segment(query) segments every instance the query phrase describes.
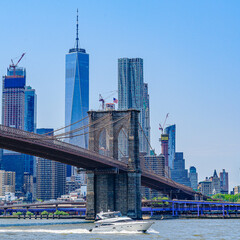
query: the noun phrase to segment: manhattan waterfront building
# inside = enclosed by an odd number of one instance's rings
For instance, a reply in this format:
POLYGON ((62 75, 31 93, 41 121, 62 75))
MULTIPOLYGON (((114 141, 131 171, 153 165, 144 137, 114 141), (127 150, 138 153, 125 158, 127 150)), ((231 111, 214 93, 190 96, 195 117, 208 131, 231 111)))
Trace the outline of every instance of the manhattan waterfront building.
POLYGON ((24 125, 24 130, 27 131, 32 132, 36 132, 36 127, 37 109, 37 96, 35 92, 35 89, 33 89, 29 86, 26 86, 25 89, 25 104, 24 125))
POLYGON ((226 170, 224 168, 222 172, 220 172, 220 183, 221 193, 224 194, 228 194, 229 190, 229 185, 228 176, 228 172, 224 171, 226 170))
POLYGON ((173 169, 174 160, 175 156, 176 146, 176 126, 175 124, 170 126, 169 126, 164 129, 165 134, 169 135, 168 136, 168 165, 170 169, 173 169))
MULTIPOLYGON (((2 87, 2 124, 6 126, 28 131, 34 132, 36 127, 36 97, 35 90, 30 87, 31 86, 26 86, 26 69, 12 64, 7 70, 7 75, 3 76, 2 87)), ((35 158, 32 156, 22 154, 6 150, 3 150, 2 161, 2 169, 8 171, 12 171, 16 173, 16 190, 21 192, 23 185, 23 178, 24 172, 28 172, 33 175, 35 166, 34 162, 35 158)))
POLYGON ((209 196, 211 196, 213 191, 212 185, 212 181, 206 177, 207 178, 203 181, 199 182, 198 186, 198 190, 204 195, 209 196))
POLYGON ((210 178, 206 177, 206 179, 198 184, 198 188, 201 193, 205 195, 209 195, 209 196, 221 193, 220 180, 220 178, 219 178, 216 170, 214 170, 213 176, 209 177, 210 178))
POLYGON ((198 188, 198 174, 195 167, 193 166, 191 166, 189 170, 189 177, 191 185, 191 187, 195 190, 199 189, 198 188))
POLYGON ((24 130, 24 126, 25 96, 26 74, 26 69, 24 68, 16 67, 18 68, 13 68, 9 67, 7 70, 7 75, 3 76, 2 87, 2 124, 6 126, 13 127, 15 128, 24 130))
POLYGON ((5 193, 9 192, 11 193, 15 193, 15 172, 0 170, 0 196, 5 196, 5 193))
MULTIPOLYGON (((62 195, 65 194, 66 186, 66 166, 65 164, 50 160, 38 157, 36 158, 36 163, 37 167, 36 174, 37 193, 36 195, 38 199, 47 200, 52 199, 56 199, 62 195)), ((49 128, 40 128, 42 129, 37 129, 37 134, 53 135, 53 129, 49 128)))
MULTIPOLYGON (((70 126, 66 128, 66 133, 70 131, 77 131, 70 134, 68 142, 75 145, 79 146, 83 148, 88 148, 88 127, 80 130, 76 130, 88 124, 87 113, 89 109, 89 54, 87 54, 86 50, 79 47, 78 28, 78 16, 77 19, 77 24, 76 43, 74 48, 70 49, 68 55, 67 53, 65 61, 66 65, 65 72, 65 126, 70 126), (75 137, 74 135, 79 135, 75 137), (84 119, 81 121, 79 120, 84 119)), ((72 166, 67 166, 67 176, 70 176, 74 174, 72 166)))
POLYGON ((189 179, 188 175, 188 171, 189 170, 185 169, 185 159, 183 157, 183 153, 181 152, 176 152, 175 154, 174 165, 174 169, 171 170, 171 176, 172 180, 184 185, 191 187, 190 179, 189 179))
MULTIPOLYGON (((143 59, 139 58, 119 58, 118 61, 118 110, 135 109, 140 110, 139 118, 139 122, 142 128, 140 128, 139 133, 139 146, 140 152, 144 152, 149 155, 149 146, 148 142, 150 142, 150 125, 149 104, 148 85, 144 84, 143 75, 143 59)), ((120 148, 121 152, 127 155, 127 151, 126 140, 123 133, 120 131, 119 138, 120 148)))
POLYGON ((212 177, 210 177, 210 179, 212 182, 212 193, 213 195, 217 194, 221 192, 220 185, 220 179, 217 174, 216 170, 214 170, 214 173, 212 177))

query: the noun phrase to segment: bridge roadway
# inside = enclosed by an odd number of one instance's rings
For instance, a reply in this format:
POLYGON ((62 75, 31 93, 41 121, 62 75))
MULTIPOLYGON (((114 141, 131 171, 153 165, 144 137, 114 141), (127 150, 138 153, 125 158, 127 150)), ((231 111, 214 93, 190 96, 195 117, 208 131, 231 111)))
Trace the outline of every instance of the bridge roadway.
MULTIPOLYGON (((49 136, 36 134, 13 128, 0 125, 0 148, 6 149, 43 158, 49 159, 88 170, 96 170, 116 169, 121 172, 126 172, 129 166, 125 163, 109 157, 101 155, 97 153, 53 138, 49 136)), ((162 192, 170 195, 171 197, 181 199, 190 199, 201 198, 206 199, 206 197, 196 192, 191 188, 181 184, 179 184, 167 178, 159 176, 146 169, 142 165, 141 182, 142 185, 162 192)))

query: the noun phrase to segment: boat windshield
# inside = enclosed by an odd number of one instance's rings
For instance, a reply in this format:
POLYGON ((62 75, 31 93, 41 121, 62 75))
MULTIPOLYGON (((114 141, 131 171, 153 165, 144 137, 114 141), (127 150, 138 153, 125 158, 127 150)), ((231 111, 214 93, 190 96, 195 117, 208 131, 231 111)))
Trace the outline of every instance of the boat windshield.
POLYGON ((121 217, 122 216, 120 212, 112 212, 110 213, 106 213, 102 215, 102 217, 107 218, 114 218, 121 217))

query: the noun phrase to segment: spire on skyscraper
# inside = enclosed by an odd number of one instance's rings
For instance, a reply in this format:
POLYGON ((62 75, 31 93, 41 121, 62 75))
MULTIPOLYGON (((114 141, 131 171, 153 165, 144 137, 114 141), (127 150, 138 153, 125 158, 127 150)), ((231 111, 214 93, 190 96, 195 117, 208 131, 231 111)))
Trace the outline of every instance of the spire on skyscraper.
POLYGON ((78 34, 78 8, 77 10, 77 15, 76 28, 76 49, 78 50, 79 39, 78 34))

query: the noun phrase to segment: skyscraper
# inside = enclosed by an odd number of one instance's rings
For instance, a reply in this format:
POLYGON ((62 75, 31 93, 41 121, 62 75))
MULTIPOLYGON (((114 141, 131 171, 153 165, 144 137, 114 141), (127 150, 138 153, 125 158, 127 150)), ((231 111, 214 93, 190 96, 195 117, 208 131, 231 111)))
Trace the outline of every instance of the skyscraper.
POLYGON ((213 195, 217 194, 221 192, 220 185, 220 179, 217 174, 216 170, 215 168, 214 173, 212 177, 210 177, 210 179, 212 182, 212 193, 213 195))
POLYGON ((168 147, 169 135, 168 134, 161 134, 161 153, 164 155, 165 159, 165 163, 167 174, 169 171, 168 157, 169 155, 168 151, 168 147))
MULTIPOLYGON (((89 109, 89 56, 86 52, 85 49, 79 48, 78 27, 78 15, 77 18, 77 23, 76 40, 76 44, 74 48, 70 49, 68 54, 66 54, 66 60, 65 83, 65 126, 70 126, 66 130, 66 132, 72 131, 80 128, 88 124, 87 113, 89 109), (78 121, 82 119, 85 120, 78 121), (78 122, 75 124, 73 123, 78 122)), ((70 135, 69 143, 77 145, 84 148, 88 148, 88 137, 87 133, 89 129, 85 128, 77 132, 70 135), (75 135, 80 135, 76 137, 72 137, 75 135)), ((72 167, 68 166, 67 176, 71 176, 71 168, 72 167)))
MULTIPOLYGON (((59 197, 64 194, 65 194, 66 182, 66 166, 65 164, 50 160, 38 157, 37 158, 36 163, 37 167, 37 198, 44 200, 55 199, 59 197)), ((41 129, 37 129, 37 134, 53 135, 53 129, 47 129, 43 128, 41 129)))
POLYGON ((226 194, 228 194, 229 189, 228 176, 228 172, 224 171, 226 170, 224 168, 222 172, 220 172, 220 181, 221 193, 226 194))
POLYGON ((150 105, 149 101, 148 84, 146 83, 144 83, 143 94, 143 106, 144 126, 143 128, 145 131, 146 138, 144 136, 145 141, 142 143, 146 146, 143 146, 144 149, 146 149, 146 153, 150 153, 150 145, 149 147, 150 139, 150 105), (146 140, 147 137, 148 141, 146 140), (149 140, 149 144, 148 142, 149 140))
MULTIPOLYGON (((25 89, 25 101, 24 106, 25 104, 24 119, 24 130, 27 131, 32 132, 36 132, 36 121, 37 113, 36 115, 37 109, 37 96, 34 88, 33 90, 31 86, 26 86, 25 89)), ((24 167, 24 171, 25 173, 29 173, 32 176, 36 176, 36 159, 34 156, 26 155, 25 154, 24 167)))
POLYGON ((13 127, 15 128, 24 130, 24 115, 25 107, 24 109, 25 103, 25 95, 26 73, 26 69, 18 67, 17 68, 13 68, 10 66, 7 70, 7 76, 3 76, 2 95, 2 124, 6 126, 13 127))
POLYGON ((25 89, 25 105, 24 124, 24 129, 25 131, 34 132, 36 131, 36 121, 37 113, 36 115, 37 105, 37 97, 35 91, 35 89, 33 89, 29 86, 26 86, 25 89))
POLYGON ((195 167, 193 166, 191 166, 189 170, 189 178, 191 183, 191 187, 195 190, 197 190, 198 186, 198 174, 195 167))
POLYGON ((176 152, 175 155, 174 163, 174 167, 171 171, 171 176, 172 180, 173 180, 181 184, 183 184, 187 186, 191 187, 190 179, 189 179, 188 175, 188 171, 189 170, 185 169, 185 159, 183 157, 183 153, 181 152, 176 152))
POLYGON ((176 146, 176 126, 175 124, 170 126, 169 126, 164 129, 165 134, 168 134, 168 166, 171 168, 169 169, 173 169, 173 165, 175 156, 176 146))
MULTIPOLYGON (((2 93, 2 124, 6 126, 24 130, 34 132, 36 127, 36 97, 35 90, 30 87, 31 86, 26 87, 26 69, 13 64, 7 69, 7 75, 3 76, 2 93)), ((12 171, 16 172, 16 191, 22 191, 23 183, 23 176, 25 171, 31 174, 35 173, 34 172, 34 157, 6 150, 3 150, 2 170, 3 169, 7 171, 12 171)), ((23 54, 18 63, 24 55, 23 54)))
POLYGON ((149 154, 149 149, 147 141, 145 135, 150 143, 149 108, 149 103, 148 86, 144 85, 143 78, 143 59, 139 58, 119 58, 118 61, 118 99, 119 97, 118 107, 120 110, 131 109, 131 108, 140 110, 139 118, 139 122, 143 128, 143 132, 140 128, 139 133, 139 146, 140 152, 144 152, 149 154))

